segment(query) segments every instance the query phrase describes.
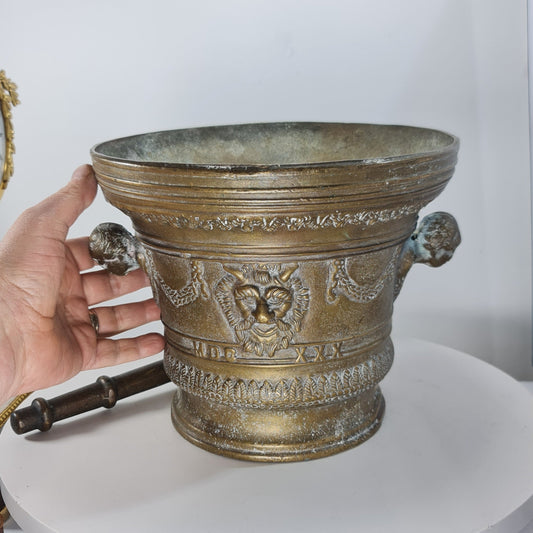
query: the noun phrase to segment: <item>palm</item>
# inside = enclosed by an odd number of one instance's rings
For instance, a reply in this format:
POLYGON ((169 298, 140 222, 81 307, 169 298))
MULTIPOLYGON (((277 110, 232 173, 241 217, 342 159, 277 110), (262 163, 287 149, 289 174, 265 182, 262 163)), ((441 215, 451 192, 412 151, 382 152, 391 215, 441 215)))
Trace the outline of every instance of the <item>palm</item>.
POLYGON ((47 343, 43 343, 45 347, 41 352, 40 368, 49 370, 45 373, 50 375, 55 368, 56 378, 61 381, 70 377, 78 372, 84 367, 91 366, 96 353, 97 339, 90 324, 88 314, 89 302, 85 293, 82 276, 73 255, 65 245, 62 261, 63 265, 61 273, 59 269, 48 268, 49 281, 47 293, 47 298, 43 300, 48 308, 41 316, 45 330, 50 332, 47 343))
MULTIPOLYGON (((136 271, 121 279, 104 271, 83 272, 95 265, 89 255, 87 238, 65 241, 66 232, 79 213, 92 199, 94 191, 83 200, 74 213, 63 213, 65 220, 60 220, 61 209, 72 209, 72 198, 57 198, 58 193, 22 215, 7 234, 0 247, 0 277, 2 302, 8 310, 9 320, 4 324, 8 340, 3 353, 9 367, 13 367, 12 386, 16 392, 33 390, 60 382, 85 369, 111 365, 156 353, 163 348, 163 340, 159 334, 150 334, 128 339, 110 339, 109 337, 159 318, 159 311, 153 299, 142 302, 95 308, 101 325, 98 338, 91 324, 88 311, 90 307, 146 286, 149 282, 143 272, 136 271)), ((84 188, 77 193, 83 194, 89 184, 88 177, 84 188)), ((6 385, 0 382, 0 393, 6 385)))

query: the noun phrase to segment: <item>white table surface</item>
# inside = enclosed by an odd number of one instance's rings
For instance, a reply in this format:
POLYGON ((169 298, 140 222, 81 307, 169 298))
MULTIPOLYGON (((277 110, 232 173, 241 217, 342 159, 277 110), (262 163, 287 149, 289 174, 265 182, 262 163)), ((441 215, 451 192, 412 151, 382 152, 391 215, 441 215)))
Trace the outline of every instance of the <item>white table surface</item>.
MULTIPOLYGON (((174 389, 171 384, 121 402, 112 410, 99 410, 56 425, 49 433, 17 436, 7 427, 0 436, 0 474, 3 494, 12 513, 24 532, 167 532, 314 531, 459 533, 481 531, 522 533, 532 531, 530 523, 533 518, 533 397, 523 385, 486 363, 449 348, 416 340, 397 340, 395 365, 381 386, 387 403, 384 423, 376 435, 359 447, 328 458, 296 464, 261 464, 242 462, 209 454, 188 443, 177 434, 170 423, 169 403, 174 389)), ((101 371, 76 377, 70 382, 38 394, 48 398, 91 382, 101 371)), ((110 376, 125 371, 124 367, 104 371, 110 376)), ((13 523, 5 531, 21 531, 13 523)))

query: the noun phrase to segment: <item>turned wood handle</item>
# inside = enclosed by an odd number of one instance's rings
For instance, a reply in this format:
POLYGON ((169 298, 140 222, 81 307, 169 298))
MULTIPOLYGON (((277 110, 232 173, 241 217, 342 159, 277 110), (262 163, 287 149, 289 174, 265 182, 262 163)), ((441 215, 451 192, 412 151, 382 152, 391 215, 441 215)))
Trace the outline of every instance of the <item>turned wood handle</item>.
POLYGON ((48 431, 55 422, 81 414, 101 407, 112 408, 119 400, 167 383, 169 379, 165 372, 162 361, 159 361, 114 377, 101 376, 92 384, 48 400, 41 398, 37 398, 27 407, 18 410, 13 413, 10 420, 13 430, 18 434, 23 434, 33 430, 48 431))

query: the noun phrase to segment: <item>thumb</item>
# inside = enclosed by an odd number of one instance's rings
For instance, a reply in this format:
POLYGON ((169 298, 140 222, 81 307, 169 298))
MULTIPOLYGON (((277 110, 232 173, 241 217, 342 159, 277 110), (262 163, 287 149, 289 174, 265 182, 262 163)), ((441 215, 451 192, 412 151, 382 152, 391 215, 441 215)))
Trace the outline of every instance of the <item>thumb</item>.
POLYGON ((52 222, 52 227, 48 229, 50 236, 60 239, 65 239, 69 229, 83 211, 91 204, 95 197, 97 190, 97 186, 95 176, 91 165, 83 165, 75 170, 69 183, 57 192, 44 200, 35 207, 36 214, 40 213, 46 216, 46 219, 52 222))

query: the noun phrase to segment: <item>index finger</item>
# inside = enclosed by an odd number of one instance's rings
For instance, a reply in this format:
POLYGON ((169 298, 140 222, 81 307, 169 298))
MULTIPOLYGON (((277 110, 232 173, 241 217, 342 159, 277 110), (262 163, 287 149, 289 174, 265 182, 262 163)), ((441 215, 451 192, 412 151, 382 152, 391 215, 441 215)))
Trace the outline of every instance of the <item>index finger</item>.
POLYGON ((78 238, 70 239, 65 243, 72 254, 80 271, 88 270, 94 267, 97 263, 93 259, 90 254, 89 249, 89 237, 80 237, 78 238))

